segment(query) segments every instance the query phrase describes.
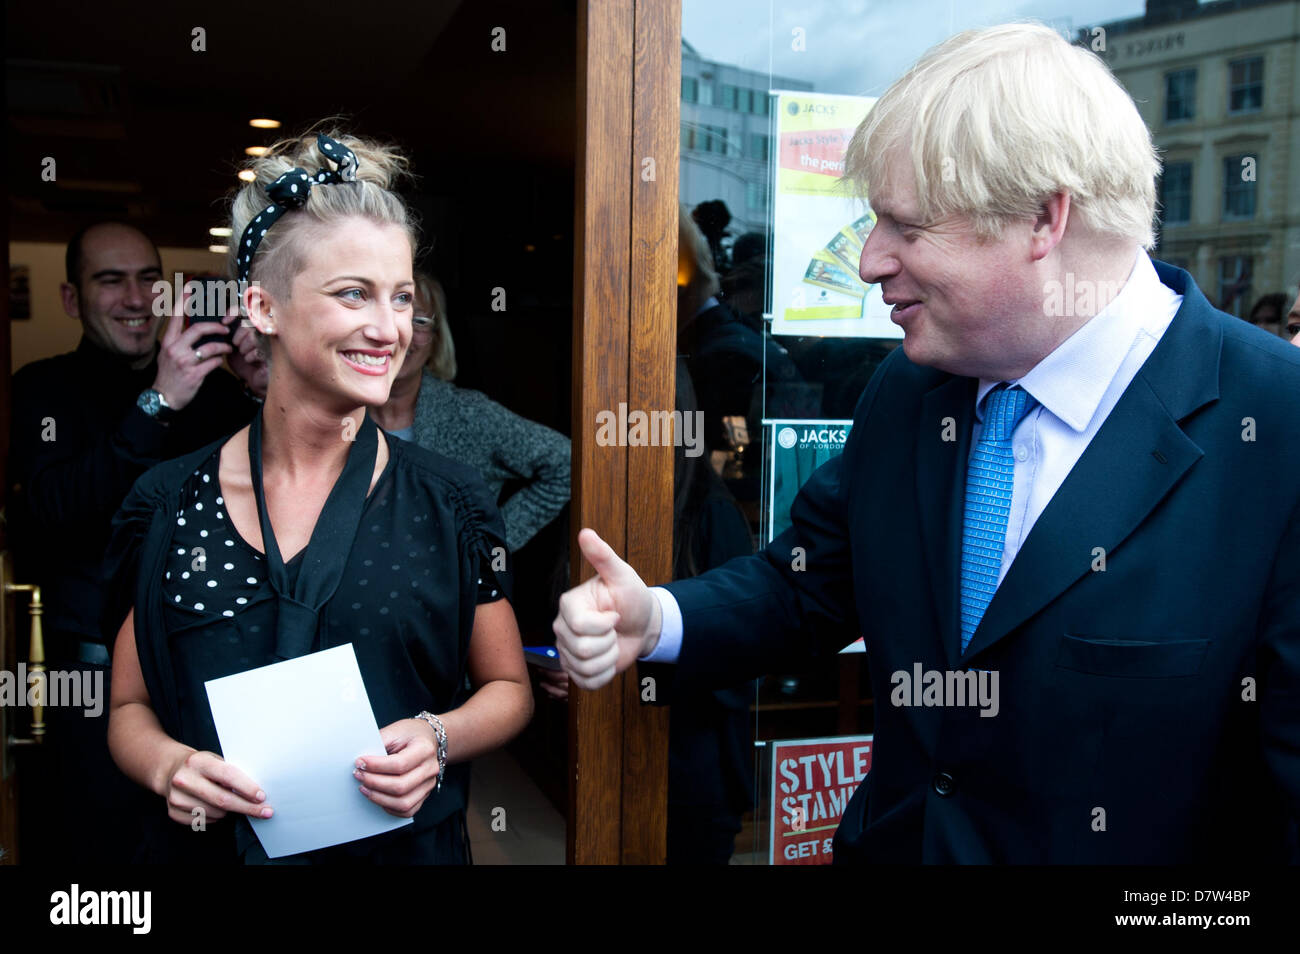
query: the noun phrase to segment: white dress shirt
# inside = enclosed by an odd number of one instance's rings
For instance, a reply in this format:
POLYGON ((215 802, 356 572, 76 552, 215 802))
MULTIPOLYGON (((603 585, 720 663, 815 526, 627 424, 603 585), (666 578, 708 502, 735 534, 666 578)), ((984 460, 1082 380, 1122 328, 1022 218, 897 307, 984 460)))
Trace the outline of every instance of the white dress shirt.
MULTIPOLYGON (((1002 580, 1035 523, 1164 334, 1182 302, 1182 297, 1161 282, 1148 255, 1140 248, 1128 280, 1107 306, 1019 379, 1005 383, 1020 386, 1038 402, 1013 431, 1014 486, 998 582, 1002 580)), ((651 662, 675 662, 679 656, 683 630, 681 611, 671 593, 662 587, 652 587, 662 612, 661 636, 654 651, 642 659, 651 662)), ((985 397, 1001 381, 980 379, 971 444, 972 455, 980 437, 985 397)))

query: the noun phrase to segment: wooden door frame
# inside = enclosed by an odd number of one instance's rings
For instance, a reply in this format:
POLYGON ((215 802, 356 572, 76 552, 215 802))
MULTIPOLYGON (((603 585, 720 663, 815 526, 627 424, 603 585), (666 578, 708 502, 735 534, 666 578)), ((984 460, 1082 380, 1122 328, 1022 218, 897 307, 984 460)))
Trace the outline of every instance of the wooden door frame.
MULTIPOLYGON (((7 291, 0 301, 0 407, 5 410, 0 416, 0 497, 4 502, 6 515, 11 495, 10 491, 8 465, 12 409, 12 346, 9 295, 7 291)), ((18 861, 18 789, 17 776, 11 763, 7 763, 8 772, 0 766, 0 865, 16 865, 18 861)), ((4 274, 7 290, 10 281, 9 224, 7 215, 0 225, 0 245, 3 249, 4 274)), ((16 710, 0 721, 0 747, 7 746, 7 736, 17 731, 13 722, 16 710)), ((10 613, 10 601, 4 590, 4 583, 12 582, 5 573, 0 573, 0 613, 10 613)), ((0 647, 0 668, 14 667, 19 657, 11 643, 8 654, 0 647)), ((4 522, 0 520, 0 553, 8 549, 7 530, 4 522)), ((6 762, 4 753, 0 751, 0 762, 6 762)))
MULTIPOLYGON (((673 448, 597 445, 595 417, 600 410, 674 410, 675 398, 677 233, 680 100, 680 0, 578 0, 577 131, 573 369, 571 579, 575 585, 594 574, 577 547, 577 530, 591 526, 651 584, 670 580, 672 559, 673 448)), ((570 696, 567 858, 570 864, 662 864, 666 854, 668 709, 643 704, 635 669, 595 693, 574 689, 570 696)))

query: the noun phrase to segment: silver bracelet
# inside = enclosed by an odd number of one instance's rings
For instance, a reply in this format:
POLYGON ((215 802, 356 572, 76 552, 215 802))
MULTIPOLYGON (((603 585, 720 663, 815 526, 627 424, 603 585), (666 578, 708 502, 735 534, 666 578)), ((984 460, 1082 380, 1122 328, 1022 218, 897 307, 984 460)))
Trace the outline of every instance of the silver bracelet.
POLYGON ((437 755, 439 766, 437 778, 435 783, 434 794, 438 793, 440 790, 447 762, 447 735, 442 721, 435 715, 427 711, 421 711, 415 718, 423 720, 433 727, 438 740, 437 755))

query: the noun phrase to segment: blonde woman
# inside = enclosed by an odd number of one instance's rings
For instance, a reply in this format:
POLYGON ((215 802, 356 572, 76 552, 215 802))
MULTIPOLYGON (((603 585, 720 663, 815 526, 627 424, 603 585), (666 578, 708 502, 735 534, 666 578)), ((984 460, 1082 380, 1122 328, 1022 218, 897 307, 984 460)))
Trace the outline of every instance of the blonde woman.
POLYGON ((493 501, 473 471, 381 434, 365 411, 383 405, 412 338, 414 225, 403 202, 390 188, 406 161, 388 146, 336 134, 283 141, 251 166, 257 177, 234 198, 232 223, 236 277, 250 280, 243 302, 271 360, 266 401, 252 425, 185 458, 158 466, 141 477, 117 516, 111 558, 122 600, 118 606, 109 738, 112 754, 124 773, 162 798, 170 820, 155 858, 260 863, 268 861, 244 816, 274 818, 276 795, 223 759, 202 683, 215 678, 351 642, 389 754, 338 767, 356 777, 357 795, 415 823, 384 835, 291 857, 280 862, 457 863, 467 859, 464 819, 467 760, 500 746, 522 729, 531 714, 531 694, 503 566, 504 531, 493 501), (208 820, 204 833, 190 830, 198 812, 208 820))
POLYGON ((513 553, 561 512, 570 495, 570 441, 563 435, 539 423, 521 417, 477 391, 460 388, 451 383, 456 373, 455 352, 448 323, 445 294, 438 280, 418 271, 415 275, 415 312, 412 342, 405 361, 393 383, 388 403, 371 411, 379 425, 392 434, 477 469, 495 500, 507 481, 521 481, 523 486, 500 505, 508 544, 513 553))

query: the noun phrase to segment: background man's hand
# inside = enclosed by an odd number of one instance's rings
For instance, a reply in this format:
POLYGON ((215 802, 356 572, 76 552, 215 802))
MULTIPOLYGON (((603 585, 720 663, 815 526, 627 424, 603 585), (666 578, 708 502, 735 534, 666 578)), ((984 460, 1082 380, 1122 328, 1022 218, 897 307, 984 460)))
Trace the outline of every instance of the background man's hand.
POLYGON ((579 547, 598 575, 562 595, 553 629, 557 638, 556 647, 565 670, 577 686, 586 689, 598 689, 656 647, 662 623, 659 603, 632 567, 624 561, 592 530, 583 528, 578 537, 579 547))
POLYGON ((233 350, 228 359, 230 368, 257 398, 265 399, 269 377, 269 365, 258 349, 255 333, 251 323, 242 324, 237 307, 222 321, 227 327, 236 322, 236 329, 232 340, 233 350))
POLYGON ((190 296, 186 294, 177 304, 163 334, 158 359, 158 367, 153 388, 161 393, 170 409, 179 411, 189 404, 199 389, 206 375, 222 364, 225 355, 234 349, 227 343, 208 343, 199 350, 198 340, 213 333, 210 324, 203 322, 195 323, 188 328, 184 327, 184 301, 190 296))
POLYGON ((563 701, 568 699, 569 679, 568 673, 561 670, 551 670, 538 668, 537 677, 539 686, 550 698, 563 701))

